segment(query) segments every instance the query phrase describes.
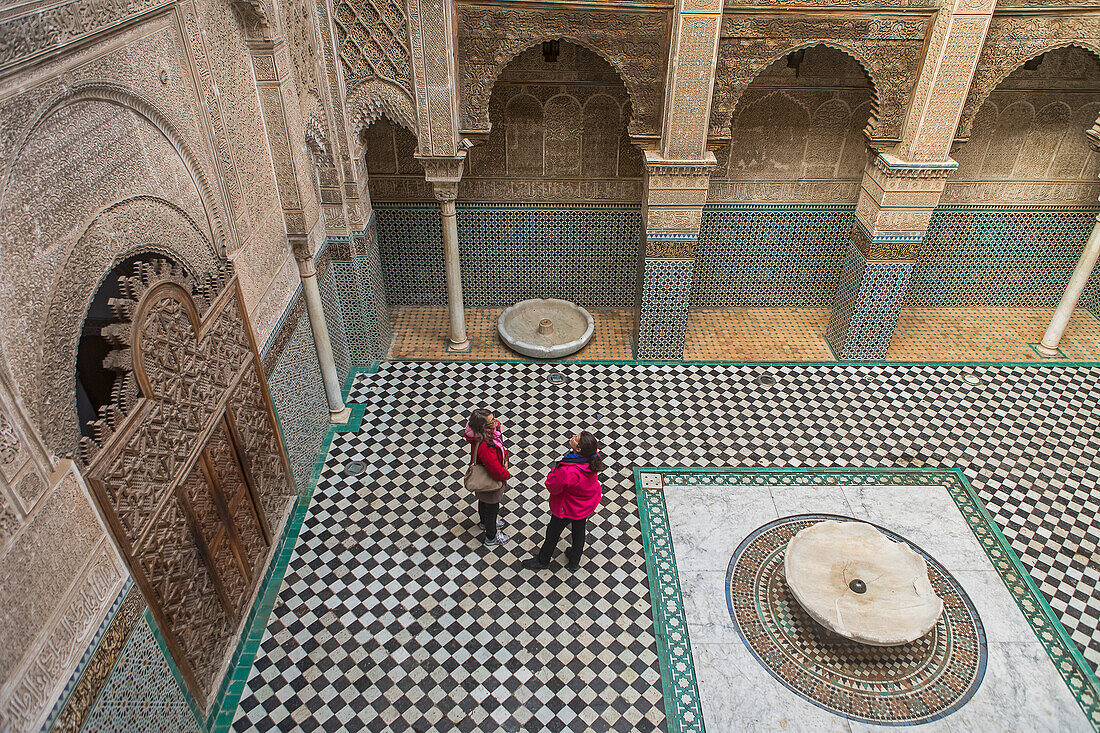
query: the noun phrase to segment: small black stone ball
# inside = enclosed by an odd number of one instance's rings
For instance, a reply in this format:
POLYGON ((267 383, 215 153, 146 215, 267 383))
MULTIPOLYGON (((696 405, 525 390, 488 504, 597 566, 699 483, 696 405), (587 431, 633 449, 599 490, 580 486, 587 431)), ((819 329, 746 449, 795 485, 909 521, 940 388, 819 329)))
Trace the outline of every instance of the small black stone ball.
POLYGON ((852 580, 849 584, 849 588, 854 592, 858 594, 862 594, 866 592, 867 588, 866 583, 860 579, 857 578, 852 580))

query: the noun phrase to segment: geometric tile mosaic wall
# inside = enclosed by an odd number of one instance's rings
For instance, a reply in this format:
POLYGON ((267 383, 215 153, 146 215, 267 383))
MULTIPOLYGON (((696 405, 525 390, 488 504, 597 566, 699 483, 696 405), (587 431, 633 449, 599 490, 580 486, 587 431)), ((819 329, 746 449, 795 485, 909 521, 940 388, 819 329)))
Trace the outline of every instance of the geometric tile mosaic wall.
POLYGON ((849 248, 825 337, 839 360, 877 360, 884 357, 890 343, 913 268, 913 263, 908 261, 867 261, 853 242, 849 248))
POLYGON ((171 731, 181 733, 198 733, 200 729, 193 713, 173 675, 144 615, 138 621, 81 730, 87 732, 102 732, 171 731))
MULTIPOLYGON (((904 307, 1054 307, 1060 298, 1096 220, 1097 208, 1026 207, 1020 206, 942 206, 935 210, 911 280, 904 307)), ((1097 293, 1100 276, 1094 273, 1081 304, 1097 315, 1097 293)))
MULTIPOLYGON (((571 300, 587 308, 634 308, 641 209, 634 205, 532 206, 459 205, 457 213, 465 306, 474 307, 504 306, 529 297, 555 297, 571 300)), ((439 206, 433 205, 376 205, 375 212, 388 303, 398 305, 444 305, 446 301, 445 273, 441 239, 439 206)))
POLYGON ((646 258, 637 344, 637 359, 649 361, 677 361, 683 358, 689 300, 695 260, 688 258, 646 258))
POLYGON ((698 241, 691 304, 693 308, 753 307, 821 307, 831 307, 849 246, 854 219, 854 205, 790 205, 772 206, 750 205, 709 205, 704 207, 698 241))

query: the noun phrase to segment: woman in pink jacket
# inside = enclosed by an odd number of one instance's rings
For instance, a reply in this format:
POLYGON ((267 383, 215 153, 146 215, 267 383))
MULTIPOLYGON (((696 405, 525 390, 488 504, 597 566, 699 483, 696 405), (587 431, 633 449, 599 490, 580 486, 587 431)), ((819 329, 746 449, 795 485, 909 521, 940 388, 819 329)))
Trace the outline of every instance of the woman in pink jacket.
POLYGON ((526 560, 523 567, 536 570, 548 569, 558 541, 566 524, 572 524, 572 544, 568 554, 568 569, 576 570, 579 566, 585 544, 587 519, 593 514, 601 499, 601 487, 597 474, 605 468, 599 455, 597 440, 590 432, 580 432, 569 441, 570 451, 551 471, 546 479, 551 515, 547 528, 544 545, 536 557, 526 560))

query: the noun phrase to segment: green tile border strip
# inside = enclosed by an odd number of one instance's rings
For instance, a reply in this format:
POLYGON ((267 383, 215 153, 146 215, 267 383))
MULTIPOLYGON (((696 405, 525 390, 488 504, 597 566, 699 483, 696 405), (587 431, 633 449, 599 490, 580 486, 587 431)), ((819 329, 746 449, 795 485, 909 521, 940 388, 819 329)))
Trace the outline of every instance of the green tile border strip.
MULTIPOLYGON (((667 534, 669 530, 662 491, 641 488, 641 473, 654 473, 686 479, 688 484, 761 485, 823 484, 828 485, 880 484, 895 485, 938 485, 947 490, 1064 681, 1094 729, 1100 732, 1100 682, 1078 649, 960 469, 893 468, 716 468, 641 467, 633 469, 638 494, 651 587, 654 591, 654 616, 683 615, 674 556, 671 560, 672 573, 659 573, 651 562, 650 529, 653 515, 664 521, 664 527, 653 526, 667 534), (675 601, 676 607, 657 609, 657 597, 675 601), (675 594, 656 586, 663 583, 675 583, 675 594), (651 505, 654 513, 646 513, 651 505)), ((663 682, 668 660, 658 635, 663 682)), ((671 553, 671 536, 667 539, 671 553)))
POLYGON ((663 490, 643 489, 640 480, 640 469, 634 469, 634 477, 650 593, 668 733, 704 733, 704 724, 687 626, 669 523, 665 506, 663 490))
MULTIPOLYGON (((381 359, 379 363, 492 363, 545 364, 557 366, 577 364, 598 365, 673 365, 706 366, 886 366, 999 367, 1036 367, 1040 368, 1063 367, 1087 367, 1100 366, 1100 361, 1068 361, 1060 359, 1054 360, 1012 362, 980 361, 876 361, 871 360, 799 361, 669 360, 608 359, 598 360, 543 360, 512 358, 507 359, 435 358, 407 358, 381 359)), ((351 372, 358 367, 351 365, 351 372)))

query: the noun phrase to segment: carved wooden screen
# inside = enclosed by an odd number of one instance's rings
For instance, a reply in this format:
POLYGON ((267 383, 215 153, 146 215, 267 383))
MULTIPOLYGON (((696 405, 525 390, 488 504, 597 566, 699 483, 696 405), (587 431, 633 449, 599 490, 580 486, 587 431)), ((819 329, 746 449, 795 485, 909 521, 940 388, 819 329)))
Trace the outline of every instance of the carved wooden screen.
POLYGON ((168 280, 131 288, 132 301, 111 306, 128 316, 128 340, 140 399, 106 438, 89 465, 89 478, 97 503, 193 695, 206 710, 220 681, 219 674, 264 568, 265 562, 294 491, 289 464, 279 437, 270 398, 261 376, 261 365, 251 328, 244 318, 240 292, 234 277, 201 316, 196 301, 182 284, 168 280))

